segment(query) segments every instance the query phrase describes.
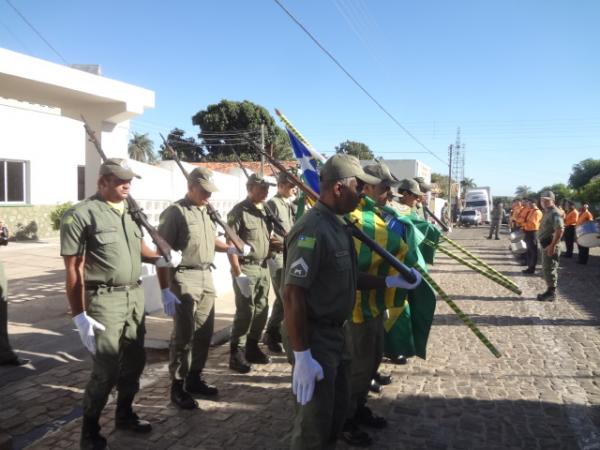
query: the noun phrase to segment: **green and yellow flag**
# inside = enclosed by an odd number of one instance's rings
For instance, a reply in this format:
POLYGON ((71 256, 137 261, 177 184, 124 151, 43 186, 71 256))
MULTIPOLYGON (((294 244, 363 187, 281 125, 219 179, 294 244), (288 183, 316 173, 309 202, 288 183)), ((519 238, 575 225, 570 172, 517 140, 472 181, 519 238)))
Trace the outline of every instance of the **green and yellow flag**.
MULTIPOLYGON (((436 301, 434 292, 427 282, 423 281, 417 289, 408 291, 403 289, 387 289, 363 291, 357 291, 355 304, 352 317, 354 323, 361 323, 367 318, 376 317, 388 310, 389 316, 384 322, 385 332, 385 354, 392 359, 400 355, 426 357, 426 345, 434 314, 436 301)), ((412 217, 402 216, 392 209, 388 210, 378 207, 372 199, 364 197, 357 209, 350 214, 360 229, 410 267, 417 265, 426 269, 425 260, 420 249, 424 244, 424 234, 412 222, 412 217), (403 226, 401 232, 391 229, 382 218, 386 215, 400 219, 403 226)), ((358 271, 380 276, 394 275, 399 273, 377 254, 359 240, 354 239, 358 258, 358 271)))

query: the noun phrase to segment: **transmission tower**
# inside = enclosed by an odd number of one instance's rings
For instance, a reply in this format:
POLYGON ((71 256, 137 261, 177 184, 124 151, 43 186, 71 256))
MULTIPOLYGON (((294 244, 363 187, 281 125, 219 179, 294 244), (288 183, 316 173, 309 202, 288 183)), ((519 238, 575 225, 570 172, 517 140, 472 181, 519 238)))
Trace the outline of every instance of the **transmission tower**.
POLYGON ((452 148, 452 158, 451 177, 454 182, 458 183, 460 192, 460 184, 464 178, 465 152, 465 144, 461 143, 461 131, 459 126, 457 129, 456 141, 452 148))

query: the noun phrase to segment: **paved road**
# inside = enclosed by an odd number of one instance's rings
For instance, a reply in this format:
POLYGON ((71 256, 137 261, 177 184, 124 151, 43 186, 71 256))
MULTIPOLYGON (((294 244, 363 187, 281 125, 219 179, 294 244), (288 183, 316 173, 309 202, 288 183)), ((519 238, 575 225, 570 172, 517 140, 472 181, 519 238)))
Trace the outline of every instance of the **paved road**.
MULTIPOLYGON (((507 250, 507 241, 484 240, 487 229, 454 230, 451 237, 518 282, 524 293, 519 297, 441 254, 432 272, 434 278, 502 352, 502 358, 496 359, 458 319, 446 304, 439 302, 429 343, 427 360, 411 359, 408 365, 398 366, 387 363, 381 368, 394 376, 394 382, 369 401, 373 408, 391 422, 386 430, 373 432, 374 448, 394 449, 403 448, 486 448, 567 448, 600 449, 600 251, 594 250, 587 266, 576 265, 574 260, 562 260, 560 273, 559 300, 554 303, 538 303, 534 295, 544 289, 540 277, 524 276, 507 250)), ((112 449, 265 448, 286 448, 294 402, 290 394, 290 368, 281 357, 247 375, 234 374, 227 369, 227 345, 212 349, 206 373, 208 379, 219 386, 221 393, 218 401, 200 400, 201 411, 178 411, 168 401, 167 353, 163 351, 152 351, 137 404, 139 412, 155 424, 153 433, 143 439, 112 430, 113 405, 109 405, 103 417, 104 427, 112 449)), ((89 368, 89 360, 49 369, 38 376, 8 383, 1 390, 0 426, 14 436, 14 448, 76 448, 80 424, 80 399, 89 368)))

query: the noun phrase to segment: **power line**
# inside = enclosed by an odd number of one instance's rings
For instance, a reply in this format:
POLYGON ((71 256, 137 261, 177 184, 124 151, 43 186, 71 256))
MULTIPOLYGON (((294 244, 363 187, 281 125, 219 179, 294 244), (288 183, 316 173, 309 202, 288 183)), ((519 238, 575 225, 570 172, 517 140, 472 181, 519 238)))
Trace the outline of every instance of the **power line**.
POLYGON ((386 115, 410 137, 418 144, 430 154, 446 165, 449 163, 441 158, 427 147, 406 128, 365 88, 361 85, 339 61, 327 50, 297 18, 278 0, 273 1, 300 27, 321 50, 347 75, 355 85, 365 93, 386 115))
POLYGON ((66 59, 50 44, 48 40, 46 40, 42 34, 35 28, 19 10, 12 4, 10 0, 5 0, 6 2, 21 18, 46 44, 63 62, 64 64, 69 65, 66 59))

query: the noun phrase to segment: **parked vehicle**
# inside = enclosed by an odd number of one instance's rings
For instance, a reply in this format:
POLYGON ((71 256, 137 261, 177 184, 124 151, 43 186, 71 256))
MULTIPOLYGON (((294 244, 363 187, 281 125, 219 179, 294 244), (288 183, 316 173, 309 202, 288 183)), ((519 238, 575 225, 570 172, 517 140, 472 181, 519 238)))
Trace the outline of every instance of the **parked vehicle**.
POLYGON ((464 210, 461 212, 459 221, 461 226, 477 226, 482 224, 482 216, 480 211, 472 209, 470 210, 464 210))
POLYGON ((472 210, 478 210, 481 214, 483 222, 490 223, 491 219, 491 214, 493 206, 493 201, 490 188, 488 187, 478 187, 467 190, 465 194, 465 208, 472 210))

